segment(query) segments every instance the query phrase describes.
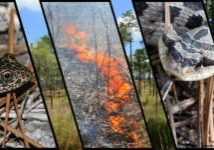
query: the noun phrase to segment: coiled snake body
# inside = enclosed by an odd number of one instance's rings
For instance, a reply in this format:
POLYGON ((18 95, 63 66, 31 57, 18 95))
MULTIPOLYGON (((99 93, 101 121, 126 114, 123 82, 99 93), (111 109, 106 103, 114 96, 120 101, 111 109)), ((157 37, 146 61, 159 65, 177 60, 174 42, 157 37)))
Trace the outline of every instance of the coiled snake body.
POLYGON ((170 3, 170 12, 172 28, 165 31, 164 16, 164 2, 135 2, 136 10, 140 20, 144 35, 146 44, 154 47, 158 47, 158 50, 160 57, 162 65, 166 73, 172 75, 181 80, 188 81, 192 81, 204 79, 209 77, 214 74, 214 50, 213 41, 211 35, 210 30, 207 26, 207 20, 201 2, 174 2, 170 3))
POLYGON ((22 86, 26 83, 31 80, 32 74, 30 70, 28 68, 17 62, 13 54, 7 54, 0 58, 0 94, 3 93, 9 92, 17 89, 22 86))
POLYGON ((213 42, 209 28, 205 26, 201 26, 201 27, 188 31, 184 29, 178 28, 175 30, 170 29, 166 31, 159 43, 159 52, 161 61, 164 68, 166 72, 173 75, 182 80, 187 81, 192 81, 204 79, 209 77, 214 74, 214 47, 213 42))

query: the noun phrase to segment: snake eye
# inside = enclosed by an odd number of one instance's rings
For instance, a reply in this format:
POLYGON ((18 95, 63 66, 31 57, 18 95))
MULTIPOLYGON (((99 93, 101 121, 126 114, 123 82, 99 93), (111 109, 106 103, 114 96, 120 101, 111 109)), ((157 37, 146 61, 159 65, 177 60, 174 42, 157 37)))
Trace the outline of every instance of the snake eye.
POLYGON ((1 78, 3 82, 8 82, 12 79, 12 75, 11 72, 7 71, 3 73, 2 72, 1 78))
POLYGON ((4 78, 7 79, 11 78, 11 73, 10 72, 6 72, 5 74, 4 72, 4 78))

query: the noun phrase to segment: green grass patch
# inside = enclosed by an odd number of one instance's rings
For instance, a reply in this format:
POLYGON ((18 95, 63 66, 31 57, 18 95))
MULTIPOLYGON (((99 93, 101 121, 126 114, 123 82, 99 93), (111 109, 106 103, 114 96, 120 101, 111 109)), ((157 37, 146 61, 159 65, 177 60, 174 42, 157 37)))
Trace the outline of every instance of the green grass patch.
POLYGON ((142 83, 142 89, 141 94, 140 96, 143 107, 144 113, 146 118, 145 118, 147 123, 148 129, 150 133, 151 139, 151 141, 155 147, 154 148, 154 149, 161 150, 168 150, 175 149, 174 146, 173 141, 173 137, 171 136, 170 129, 167 122, 166 118, 160 99, 158 92, 156 91, 156 87, 154 83, 154 80, 150 85, 148 81, 144 81, 144 83, 142 83))
MULTIPOLYGON (((75 124, 72 114, 69 102, 65 93, 66 92, 62 90, 61 92, 60 90, 60 96, 54 96, 54 97, 51 105, 51 100, 50 96, 47 97, 46 100, 51 120, 55 133, 58 143, 60 149, 67 150, 77 150, 81 149, 81 145, 80 141, 75 124), (51 107, 52 105, 52 109, 51 107)), ((50 95, 47 91, 46 93, 48 95, 50 95)))

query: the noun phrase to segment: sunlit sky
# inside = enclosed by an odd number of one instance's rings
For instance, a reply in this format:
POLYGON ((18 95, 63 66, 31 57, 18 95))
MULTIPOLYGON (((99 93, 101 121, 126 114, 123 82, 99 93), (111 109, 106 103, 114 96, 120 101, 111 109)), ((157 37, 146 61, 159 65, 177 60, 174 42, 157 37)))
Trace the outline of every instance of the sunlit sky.
MULTIPOLYGON (((25 31, 27 38, 29 43, 35 43, 43 36, 48 34, 47 29, 43 16, 39 2, 39 0, 16 0, 21 17, 22 21, 25 31)), ((113 5, 114 11, 117 18, 117 20, 119 20, 124 12, 128 10, 133 10, 133 6, 131 0, 111 0, 113 5)), ((138 42, 141 41, 142 41, 141 35, 139 34, 137 34, 134 39, 133 48, 133 49, 142 48, 142 45, 138 42)))
POLYGON ((20 14, 24 28, 27 38, 28 42, 30 43, 34 43, 38 41, 41 37, 48 34, 47 29, 41 9, 39 2, 39 0, 16 0, 20 14), (27 4, 26 1, 29 1, 27 4))
MULTIPOLYGON (((111 0, 114 10, 114 12, 118 21, 122 16, 122 14, 128 10, 133 10, 134 12, 133 3, 132 5, 132 0, 111 0)), ((135 50, 139 48, 142 48, 143 47, 141 43, 140 45, 140 41, 142 41, 142 37, 140 32, 140 30, 138 34, 136 34, 136 36, 134 38, 133 46, 133 50, 135 50)), ((129 46, 128 44, 126 48, 130 47, 129 46)))

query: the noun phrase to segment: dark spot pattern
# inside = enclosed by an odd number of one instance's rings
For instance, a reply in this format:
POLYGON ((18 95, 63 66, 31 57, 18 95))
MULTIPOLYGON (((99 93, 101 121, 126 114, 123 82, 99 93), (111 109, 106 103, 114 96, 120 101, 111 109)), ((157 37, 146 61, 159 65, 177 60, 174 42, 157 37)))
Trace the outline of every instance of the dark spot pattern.
POLYGON ((202 50, 213 51, 214 50, 214 46, 206 43, 202 43, 194 40, 193 39, 191 43, 192 45, 192 46, 198 49, 204 49, 202 50))
POLYGON ((175 45, 175 41, 174 40, 169 38, 165 33, 162 38, 162 39, 164 43, 167 47, 173 47, 175 45))
POLYGON ((172 15, 170 16, 171 18, 171 23, 174 23, 174 18, 179 16, 182 9, 174 6, 171 6, 170 9, 170 11, 172 15))
POLYGON ((179 51, 178 51, 175 49, 173 49, 172 52, 173 59, 174 59, 176 63, 181 63, 182 62, 182 58, 183 58, 179 51))
POLYGON ((199 16, 194 15, 192 17, 191 15, 188 19, 187 24, 186 22, 185 27, 190 28, 188 29, 193 29, 199 27, 203 24, 203 20, 202 16, 197 15, 199 16))
POLYGON ((0 86, 3 87, 3 90, 0 90, 0 93, 4 93, 15 90, 20 87, 26 83, 31 80, 32 74, 30 70, 26 67, 21 64, 19 64, 16 60, 14 55, 11 54, 7 54, 0 58, 0 65, 1 63, 0 70, 0 86))
POLYGON ((196 40, 198 40, 202 38, 203 37, 207 36, 208 34, 208 29, 203 29, 201 30, 194 35, 193 38, 196 40))
POLYGON ((188 30, 184 28, 178 28, 176 29, 175 30, 175 31, 177 35, 182 37, 183 38, 187 38, 187 39, 191 37, 187 34, 187 32, 188 30))
POLYGON ((203 64, 203 66, 210 66, 214 65, 214 60, 212 60, 208 58, 204 57, 202 62, 203 64))
POLYGON ((190 53, 197 53, 196 49, 192 48, 193 47, 188 48, 185 43, 181 42, 182 49, 190 53))
POLYGON ((182 29, 176 29, 176 33, 179 37, 180 35, 180 39, 176 41, 175 39, 169 38, 171 37, 170 34, 175 34, 173 33, 164 34, 163 36, 163 40, 164 44, 168 47, 168 51, 172 58, 179 66, 180 63, 181 67, 182 68, 193 67, 198 68, 196 67, 206 66, 210 66, 214 65, 214 60, 211 59, 206 57, 203 55, 203 51, 212 51, 214 50, 214 46, 210 44, 200 42, 194 39, 199 39, 203 37, 208 35, 209 32, 207 28, 199 30, 194 36, 194 38, 193 40, 189 35, 187 31, 182 29), (192 53, 198 53, 200 58, 196 60, 194 57, 191 57, 191 52, 192 53), (190 56, 188 57, 184 56, 186 55, 181 55, 182 50, 183 51, 186 51, 190 56), (181 45, 181 48, 176 45, 179 44, 181 45))
POLYGON ((197 60, 184 58, 183 62, 181 63, 181 67, 184 68, 185 67, 196 66, 199 62, 197 60))
POLYGON ((138 15, 142 15, 143 17, 143 12, 148 8, 148 4, 145 2, 135 2, 137 3, 133 3, 135 4, 136 12, 138 15))

